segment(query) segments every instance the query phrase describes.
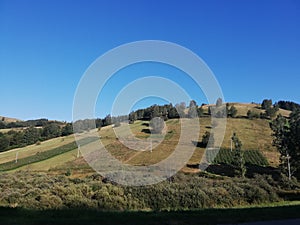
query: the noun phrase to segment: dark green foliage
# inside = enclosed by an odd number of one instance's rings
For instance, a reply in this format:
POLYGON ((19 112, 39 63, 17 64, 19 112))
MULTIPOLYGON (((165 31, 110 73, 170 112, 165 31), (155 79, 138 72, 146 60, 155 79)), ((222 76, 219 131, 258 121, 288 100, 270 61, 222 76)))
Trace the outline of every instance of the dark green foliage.
POLYGON ((214 137, 213 133, 211 133, 207 131, 206 131, 202 137, 202 141, 201 143, 202 147, 213 147, 214 145, 214 137))
POLYGON ((229 117, 235 118, 238 112, 238 111, 234 105, 233 105, 228 109, 227 113, 229 117))
POLYGON ((171 107, 173 108, 170 108, 168 115, 169 120, 170 119, 175 118, 179 118, 179 115, 176 108, 175 107, 171 107))
POLYGON ((69 136, 67 135, 73 134, 73 127, 71 123, 67 123, 62 129, 61 132, 61 136, 69 136))
MULTIPOLYGON (((4 123, 5 125, 4 129, 5 128, 11 128, 28 127, 42 127, 48 124, 55 123, 61 125, 64 123, 57 121, 48 121, 48 119, 46 119, 42 118, 42 119, 31 120, 23 121, 19 121, 7 123, 8 124, 4 123)), ((4 120, 3 122, 5 122, 4 120)))
POLYGON ((114 185, 109 183, 104 183, 99 175, 95 175, 82 179, 77 178, 75 179, 65 176, 41 174, 31 174, 27 172, 18 172, 20 173, 0 174, 1 183, 0 188, 0 203, 2 206, 27 208, 36 209, 63 209, 67 208, 111 210, 153 210, 157 211, 170 210, 183 210, 216 207, 231 207, 240 205, 257 204, 272 202, 279 200, 277 193, 279 183, 270 177, 256 176, 252 179, 240 178, 227 179, 221 178, 205 178, 195 174, 187 175, 180 173, 173 177, 172 182, 167 181, 154 185, 143 187, 134 187, 114 185))
MULTIPOLYGON (((230 149, 220 149, 217 153, 217 150, 212 150, 206 151, 206 156, 208 159, 208 161, 217 164, 224 164, 233 165, 234 163, 235 154, 235 150, 231 151, 230 149)), ((243 151, 243 156, 246 164, 256 165, 261 166, 268 166, 269 164, 265 156, 258 150, 247 150, 243 151)))
POLYGON ((244 177, 246 172, 245 161, 244 156, 244 152, 241 150, 242 144, 238 137, 237 136, 235 132, 231 138, 233 143, 234 149, 234 153, 233 164, 236 168, 237 175, 244 177))
POLYGON ((134 123, 135 120, 136 122, 137 118, 137 112, 132 112, 129 114, 129 118, 128 119, 130 123, 134 123))
POLYGON ((1 121, 0 122, 0 129, 5 129, 6 127, 5 123, 1 121))
POLYGON ((270 99, 264 99, 261 105, 262 109, 266 109, 265 110, 269 108, 271 108, 272 104, 272 100, 270 99))
POLYGON ((249 119, 260 118, 260 115, 259 114, 254 112, 255 111, 248 110, 247 112, 247 116, 249 119))
POLYGON ((298 109, 299 111, 300 109, 300 105, 294 102, 288 101, 279 101, 278 104, 279 108, 287 110, 294 111, 298 109))
MULTIPOLYGON (((69 135, 73 133, 73 128, 71 123, 67 123, 66 125, 61 128, 61 127, 62 126, 57 123, 47 123, 44 127, 38 128, 32 126, 27 128, 20 131, 10 130, 9 132, 5 133, 0 133, 0 151, 4 151, 20 147, 24 147, 28 145, 34 144, 38 142, 61 136, 65 136, 69 135)), ((42 123, 43 119, 40 123, 35 123, 38 124, 42 123)))
POLYGON ((277 114, 275 113, 279 110, 279 106, 276 102, 273 106, 272 104, 272 100, 270 98, 269 100, 265 99, 265 101, 264 99, 261 105, 262 109, 266 110, 265 111, 265 113, 262 113, 260 117, 263 119, 272 118, 277 114))
POLYGON ((203 117, 204 115, 204 111, 202 106, 200 107, 198 107, 197 110, 198 117, 203 117))
POLYGON ((40 139, 41 135, 40 130, 36 128, 32 127, 28 128, 24 131, 23 137, 23 141, 24 145, 30 145, 35 143, 40 139))
POLYGON ((0 151, 4 151, 7 150, 10 144, 10 141, 8 136, 2 133, 0 133, 0 151))
POLYGON ((291 113, 289 120, 280 115, 270 123, 271 129, 274 131, 273 136, 275 137, 273 143, 277 148, 280 154, 281 166, 284 172, 288 174, 290 179, 293 174, 298 178, 300 178, 300 110, 296 110, 291 113))

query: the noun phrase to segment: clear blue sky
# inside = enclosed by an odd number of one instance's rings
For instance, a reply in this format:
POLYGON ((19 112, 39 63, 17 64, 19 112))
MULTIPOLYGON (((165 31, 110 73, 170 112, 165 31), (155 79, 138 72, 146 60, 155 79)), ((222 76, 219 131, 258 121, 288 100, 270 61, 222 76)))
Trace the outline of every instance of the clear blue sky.
MULTIPOLYGON (((118 1, 112 0, 103 1, 55 0, 0 0, 0 115, 22 119, 45 118, 71 121, 73 98, 78 83, 88 66, 98 57, 113 48, 128 42, 152 39, 174 42, 188 48, 200 56, 213 71, 221 86, 227 102, 260 102, 265 98, 271 98, 275 101, 282 100, 300 101, 299 89, 300 81, 300 1, 294 0, 255 0, 243 1, 235 0, 179 1, 155 0, 151 1, 133 0, 118 1)), ((109 112, 109 102, 113 98, 107 90, 107 96, 97 103, 97 115, 102 116, 109 112)), ((133 77, 113 82, 107 86, 108 90, 115 90, 139 75, 134 73, 133 77)), ((191 95, 200 103, 206 100, 190 85, 191 95)), ((190 86, 189 81, 173 80, 185 86, 190 86)), ((154 76, 155 66, 144 70, 154 76)), ((144 101, 144 104, 151 104, 151 101, 144 101)), ((158 72, 165 70, 157 68, 158 72)))

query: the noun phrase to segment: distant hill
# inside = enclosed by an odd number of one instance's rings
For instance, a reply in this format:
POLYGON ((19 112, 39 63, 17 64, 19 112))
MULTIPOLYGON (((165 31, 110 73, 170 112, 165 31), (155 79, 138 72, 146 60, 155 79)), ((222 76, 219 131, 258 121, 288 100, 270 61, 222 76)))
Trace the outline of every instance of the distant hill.
POLYGON ((16 122, 21 121, 21 120, 14 118, 7 117, 1 116, 0 117, 0 121, 7 123, 14 122, 16 122))

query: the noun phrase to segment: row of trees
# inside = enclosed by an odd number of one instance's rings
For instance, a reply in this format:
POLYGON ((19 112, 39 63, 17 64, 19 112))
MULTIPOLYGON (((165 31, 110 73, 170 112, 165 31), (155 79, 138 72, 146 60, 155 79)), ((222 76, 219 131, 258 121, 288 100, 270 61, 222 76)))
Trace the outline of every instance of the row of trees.
POLYGON ((61 136, 65 136, 69 135, 73 133, 73 128, 71 123, 67 123, 66 125, 62 126, 60 124, 54 123, 50 123, 41 128, 30 127, 19 131, 14 130, 10 130, 10 131, 6 133, 1 133, 0 131, 0 151, 4 151, 15 148, 20 147, 22 147, 43 141, 53 138, 61 136))
POLYGON ((281 109, 283 109, 293 111, 298 110, 296 109, 300 110, 300 105, 294 102, 290 101, 279 101, 278 104, 281 109))
POLYGON ((259 113, 252 110, 248 110, 247 115, 248 118, 251 119, 257 118, 266 119, 271 119, 275 117, 280 108, 278 103, 273 103, 271 99, 264 99, 261 104, 261 109, 265 110, 264 111, 259 113))
POLYGON ((20 121, 10 122, 8 123, 7 124, 5 116, 4 118, 3 116, 0 122, 0 129, 20 128, 31 127, 42 127, 49 124, 54 123, 61 125, 65 124, 63 122, 55 121, 50 121, 47 119, 43 118, 34 120, 20 121))

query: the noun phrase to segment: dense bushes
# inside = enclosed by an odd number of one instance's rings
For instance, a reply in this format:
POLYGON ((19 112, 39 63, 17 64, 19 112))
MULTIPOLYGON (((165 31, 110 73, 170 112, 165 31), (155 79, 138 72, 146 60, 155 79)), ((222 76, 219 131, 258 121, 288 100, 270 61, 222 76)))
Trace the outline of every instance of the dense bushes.
MULTIPOLYGON (((82 179, 72 179, 66 176, 59 175, 33 174, 26 172, 21 172, 12 174, 1 174, 0 195, 0 206, 19 207, 41 209, 85 208, 94 208, 102 210, 143 210, 147 209, 156 210, 183 210, 199 208, 216 207, 230 207, 239 205, 256 204, 274 202, 279 200, 277 193, 282 193, 281 186, 281 181, 274 181, 270 176, 256 176, 252 179, 232 178, 205 178, 198 175, 200 174, 186 175, 181 173, 177 175, 171 181, 166 181, 159 184, 145 187, 125 187, 104 182, 100 175, 95 175, 82 179)), ((299 189, 298 183, 295 187, 299 189)))

